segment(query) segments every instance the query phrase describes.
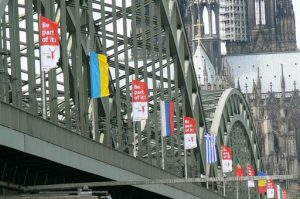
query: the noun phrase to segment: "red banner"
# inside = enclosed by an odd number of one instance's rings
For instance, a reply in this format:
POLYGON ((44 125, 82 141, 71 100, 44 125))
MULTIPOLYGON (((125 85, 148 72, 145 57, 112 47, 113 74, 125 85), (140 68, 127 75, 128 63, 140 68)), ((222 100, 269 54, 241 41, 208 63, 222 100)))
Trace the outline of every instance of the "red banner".
POLYGON ((184 116, 184 134, 196 134, 197 132, 196 124, 196 120, 193 118, 184 116))
POLYGON ((148 87, 146 82, 144 82, 137 80, 132 80, 132 102, 148 102, 148 87))
POLYGON ((59 27, 59 24, 46 18, 42 16, 40 16, 40 48, 41 70, 46 72, 53 68, 56 68, 58 60, 59 60, 60 56, 60 52, 59 35, 58 31, 59 27))
POLYGON ((184 141, 185 139, 184 145, 185 149, 192 149, 197 147, 197 139, 196 141, 197 135, 197 128, 196 124, 197 124, 195 119, 193 118, 188 117, 184 116, 184 141))
POLYGON ((236 166, 236 171, 235 169, 236 173, 236 176, 244 176, 244 170, 242 166, 238 163, 236 166))
POLYGON ((222 147, 222 160, 232 160, 232 148, 228 147, 227 148, 224 144, 222 147))
POLYGON ((275 189, 275 185, 273 180, 267 180, 267 189, 275 189))
POLYGON ((247 175, 250 176, 255 176, 255 171, 253 167, 249 164, 247 164, 247 175))
POLYGON ((288 194, 287 190, 283 188, 282 193, 283 199, 288 199, 288 194))
POLYGON ((46 18, 47 17, 40 16, 40 46, 46 46, 44 45, 51 46, 55 46, 59 45, 59 36, 58 32, 59 24, 46 18))
POLYGON ((139 121, 148 119, 148 86, 146 82, 142 82, 138 80, 133 80, 132 83, 132 97, 133 115, 133 121, 139 121))
POLYGON ((224 173, 228 172, 232 172, 233 169, 232 164, 232 148, 228 147, 227 147, 224 145, 222 145, 222 170, 224 173))

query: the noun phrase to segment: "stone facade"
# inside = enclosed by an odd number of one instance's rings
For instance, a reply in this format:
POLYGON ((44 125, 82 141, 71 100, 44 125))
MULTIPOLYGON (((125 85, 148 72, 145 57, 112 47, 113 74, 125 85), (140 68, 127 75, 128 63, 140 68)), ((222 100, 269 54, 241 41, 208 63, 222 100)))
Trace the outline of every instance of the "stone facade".
MULTIPOLYGON (((252 115, 260 141, 261 139, 260 146, 265 170, 268 174, 281 175, 288 174, 295 175, 299 175, 299 166, 300 154, 296 152, 300 150, 300 97, 299 92, 296 88, 296 84, 293 91, 287 92, 285 90, 285 80, 283 71, 281 77, 281 92, 272 92, 272 84, 270 84, 270 91, 267 93, 261 93, 261 84, 259 70, 258 75, 257 83, 253 82, 253 88, 251 93, 246 92, 246 98, 251 108, 253 115, 252 115)), ((289 182, 289 192, 294 193, 298 193, 298 182, 289 182)))
MULTIPOLYGON (((268 175, 283 175, 287 174, 294 175, 299 175, 300 149, 300 94, 298 89, 296 89, 296 84, 294 84, 294 91, 285 92, 285 79, 282 69, 281 82, 281 92, 272 92, 272 83, 268 93, 261 93, 261 77, 258 70, 258 77, 256 83, 253 81, 252 91, 248 91, 246 87, 245 97, 251 109, 256 129, 260 142, 259 144, 262 156, 262 159, 265 171, 268 175)), ((215 84, 211 84, 207 81, 208 77, 205 69, 203 75, 204 82, 201 86, 201 90, 215 90, 233 87, 241 88, 239 81, 235 86, 234 77, 230 65, 223 65, 223 70, 216 78, 215 84)), ((297 198, 296 194, 300 191, 299 186, 299 182, 295 181, 288 181, 288 189, 290 194, 290 198, 297 198)), ((283 187, 287 187, 285 183, 283 187)))
POLYGON ((296 51, 296 44, 295 20, 292 2, 291 0, 280 0, 276 1, 270 0, 246 0, 247 5, 247 9, 245 14, 247 15, 247 29, 248 35, 247 41, 226 41, 227 54, 241 54, 256 53, 273 52, 296 51))

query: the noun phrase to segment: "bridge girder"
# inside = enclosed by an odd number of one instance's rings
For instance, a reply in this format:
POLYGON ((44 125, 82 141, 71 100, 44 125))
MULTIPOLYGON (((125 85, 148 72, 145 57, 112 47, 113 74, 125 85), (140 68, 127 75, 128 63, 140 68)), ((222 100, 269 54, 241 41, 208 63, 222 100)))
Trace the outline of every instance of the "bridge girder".
MULTIPOLYGON (((184 164, 183 150, 182 117, 185 115, 196 118, 198 129, 198 147, 187 153, 188 173, 189 177, 197 177, 201 174, 206 172, 204 150, 203 132, 207 129, 200 92, 197 82, 191 54, 180 13, 178 4, 176 0, 124 0, 120 1, 94 0, 45 1, 39 0, 13 0, 9 1, 1 0, 0 4, 4 6, 0 11, 4 13, 0 21, 0 79, 0 103, 6 103, 15 108, 26 112, 33 117, 41 117, 42 109, 42 101, 39 42, 38 17, 42 15, 60 23, 61 58, 56 69, 51 70, 45 77, 46 85, 47 118, 48 126, 67 129, 83 136, 83 140, 87 139, 96 141, 96 145, 105 145, 116 150, 157 167, 162 167, 161 153, 163 141, 165 152, 165 168, 174 175, 182 177, 184 164), (111 95, 106 98, 92 100, 89 95, 89 49, 107 54, 110 67, 110 87, 111 95), (132 111, 131 102, 131 79, 139 79, 149 83, 149 119, 143 122, 133 123, 131 116, 132 111), (160 130, 160 100, 173 100, 175 104, 175 137, 161 139, 160 130)), ((3 117, 0 125, 23 132, 20 128, 24 121, 15 124, 3 117)), ((47 135, 48 131, 41 128, 40 132, 32 131, 37 136, 42 134, 41 141, 48 141, 54 135, 47 135)), ((80 148, 84 151, 83 146, 77 146, 73 143, 74 149, 80 148)), ((30 131, 34 124, 30 127, 26 126, 26 131, 30 131)), ((14 115, 21 114, 13 108, 14 115)), ((63 138, 57 135, 62 143, 63 138)), ((13 118, 12 114, 9 119, 13 118)))
MULTIPOLYGON (((245 171, 247 171, 247 163, 253 166, 256 172, 263 170, 263 167, 260 155, 259 142, 256 134, 256 130, 253 122, 250 109, 243 95, 238 89, 227 89, 223 91, 207 91, 204 100, 204 109, 211 108, 206 114, 206 116, 209 120, 207 125, 210 129, 211 133, 217 136, 217 142, 218 160, 221 159, 221 145, 232 147, 233 151, 233 170, 239 160, 245 171)), ((210 169, 210 172, 215 174, 217 176, 223 176, 221 163, 220 161, 210 169)), ((240 197, 247 198, 247 186, 246 182, 241 182, 242 186, 240 186, 240 197)), ((229 192, 226 196, 234 197, 235 188, 233 187, 226 186, 227 192, 229 192)), ((230 176, 235 175, 234 172, 224 175, 230 176)), ((250 190, 255 194, 255 190, 250 190)))

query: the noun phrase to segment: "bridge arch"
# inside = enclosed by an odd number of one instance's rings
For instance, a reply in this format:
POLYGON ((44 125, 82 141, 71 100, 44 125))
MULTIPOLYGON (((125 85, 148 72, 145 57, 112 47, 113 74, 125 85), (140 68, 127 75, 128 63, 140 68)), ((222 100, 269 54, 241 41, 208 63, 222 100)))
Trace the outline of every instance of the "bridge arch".
MULTIPOLYGON (((233 151, 233 172, 225 174, 228 176, 234 176, 235 167, 236 166, 238 158, 246 173, 247 164, 251 164, 255 169, 256 172, 263 169, 256 131, 248 104, 241 92, 237 89, 232 88, 226 90, 218 95, 215 105, 214 111, 212 120, 208 116, 207 120, 212 122, 208 125, 211 133, 217 136, 217 152, 219 157, 219 161, 217 165, 210 168, 208 168, 210 175, 223 176, 221 160, 221 145, 232 147, 233 151)), ((247 186, 246 182, 241 182, 242 186, 240 188, 240 194, 247 194, 247 186)), ((229 194, 235 194, 234 186, 226 186, 226 189, 229 194)), ((209 105, 205 104, 203 105, 206 107, 209 105)))

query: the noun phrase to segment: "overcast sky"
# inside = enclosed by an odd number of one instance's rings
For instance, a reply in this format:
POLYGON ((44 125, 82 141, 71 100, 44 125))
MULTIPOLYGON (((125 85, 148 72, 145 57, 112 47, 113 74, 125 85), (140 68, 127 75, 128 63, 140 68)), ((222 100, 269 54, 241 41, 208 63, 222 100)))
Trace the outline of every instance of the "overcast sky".
POLYGON ((298 50, 300 47, 300 1, 298 0, 293 0, 294 10, 295 14, 295 18, 296 22, 295 21, 296 26, 296 30, 297 42, 298 50))

